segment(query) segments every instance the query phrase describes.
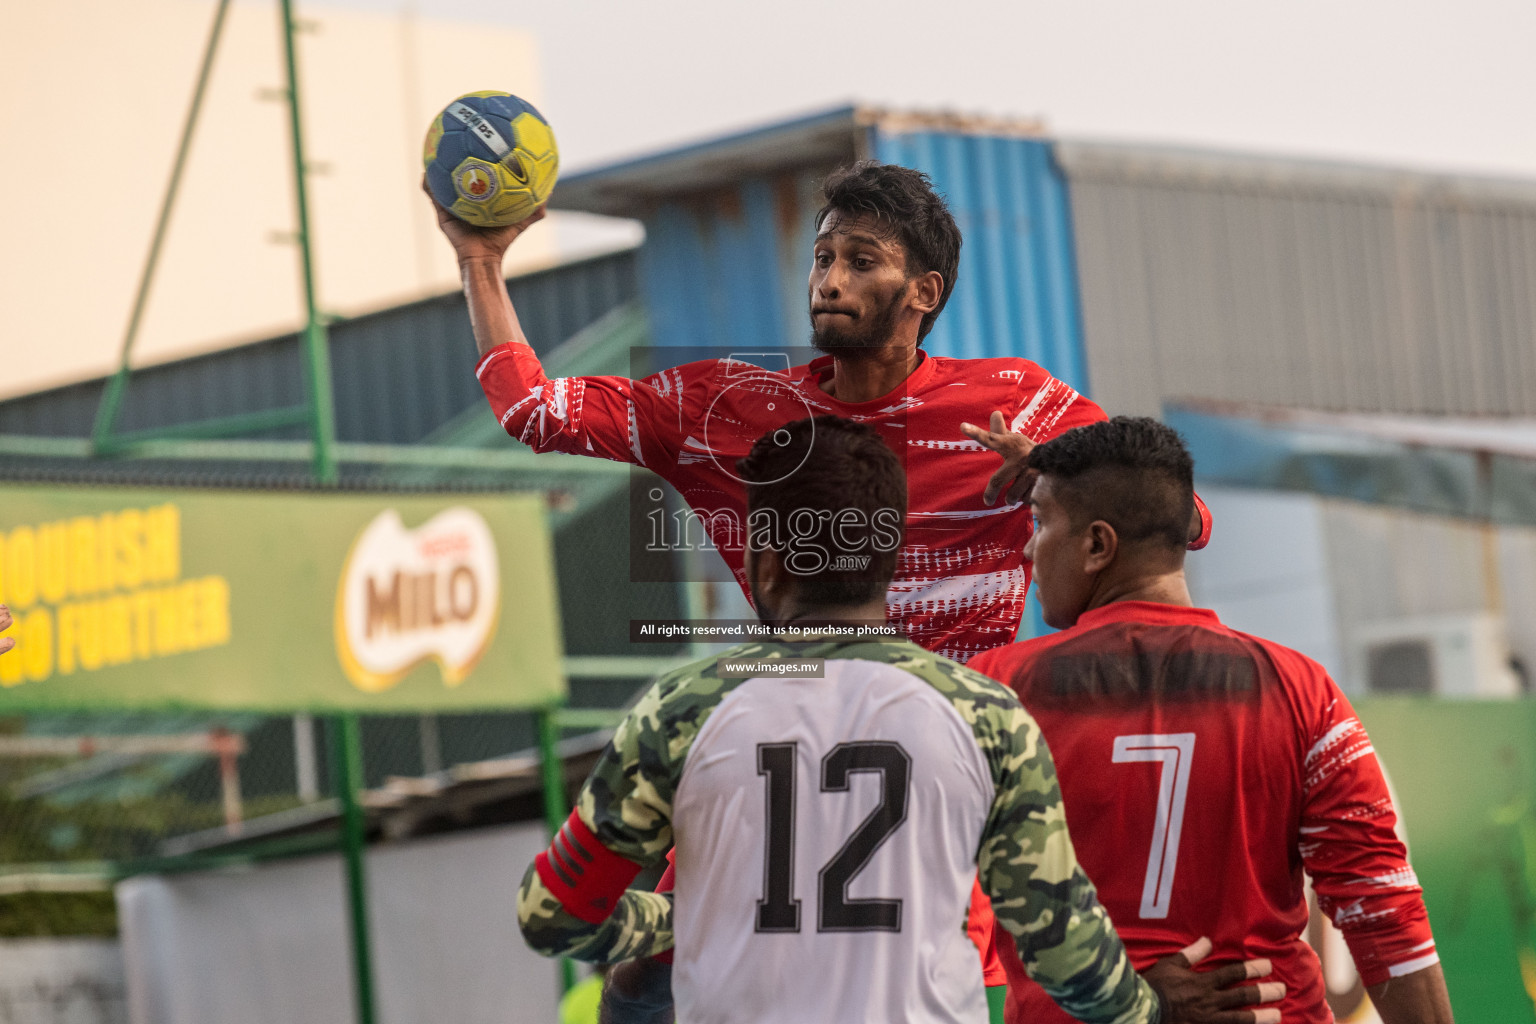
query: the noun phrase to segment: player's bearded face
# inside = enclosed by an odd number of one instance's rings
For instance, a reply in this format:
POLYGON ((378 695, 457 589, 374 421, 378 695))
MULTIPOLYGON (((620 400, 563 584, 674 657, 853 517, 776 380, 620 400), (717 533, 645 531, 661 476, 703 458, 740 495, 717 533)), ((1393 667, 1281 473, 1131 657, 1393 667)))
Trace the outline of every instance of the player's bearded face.
POLYGON ((847 357, 883 348, 890 343, 912 289, 906 266, 906 252, 901 242, 885 227, 870 217, 850 217, 833 210, 824 220, 816 240, 809 283, 809 306, 813 344, 819 351, 847 357))
POLYGON ((834 355, 851 355, 863 350, 873 350, 883 348, 893 335, 896 322, 906 291, 905 286, 875 308, 863 310, 849 314, 812 316, 812 344, 817 350, 834 355))

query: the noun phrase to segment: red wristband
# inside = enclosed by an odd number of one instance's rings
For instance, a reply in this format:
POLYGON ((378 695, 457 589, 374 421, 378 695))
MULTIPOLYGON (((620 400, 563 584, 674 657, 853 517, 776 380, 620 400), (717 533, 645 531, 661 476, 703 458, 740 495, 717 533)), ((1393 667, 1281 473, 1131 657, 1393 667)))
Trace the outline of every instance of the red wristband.
MULTIPOLYGON (((668 865, 657 885, 655 891, 659 893, 673 892, 675 885, 675 847, 667 854, 668 865)), ((673 963, 674 949, 669 949, 652 957, 658 962, 668 964, 673 963)))
POLYGON ((622 894, 641 869, 640 865, 623 857, 604 846, 580 818, 575 810, 556 834, 548 849, 535 858, 535 868, 542 882, 556 897, 567 912, 590 924, 599 924, 611 914, 622 894))

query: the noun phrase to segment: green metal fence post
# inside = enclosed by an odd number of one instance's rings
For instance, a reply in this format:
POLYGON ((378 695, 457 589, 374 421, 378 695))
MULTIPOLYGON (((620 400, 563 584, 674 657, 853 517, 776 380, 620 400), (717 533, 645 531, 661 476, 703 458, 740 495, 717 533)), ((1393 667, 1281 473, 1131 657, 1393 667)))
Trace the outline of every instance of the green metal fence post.
POLYGON ((292 0, 281 0, 295 188, 297 230, 306 312, 306 321, 302 342, 311 414, 310 423, 314 446, 313 473, 321 483, 335 483, 338 476, 335 454, 335 421, 327 331, 316 297, 312 238, 307 200, 308 167, 304 150, 292 0))
POLYGON ((334 763, 338 795, 342 806, 341 838, 346 872, 357 1024, 374 1024, 375 1014, 370 942, 368 925, 364 850, 366 839, 364 815, 359 796, 364 781, 360 725, 359 718, 354 712, 334 717, 330 724, 332 759, 334 763))
POLYGON ((93 453, 100 455, 109 453, 111 436, 116 424, 128 383, 131 354, 141 324, 177 195, 228 10, 231 0, 220 0, 214 15, 193 95, 184 123, 178 148, 161 206, 120 352, 119 368, 104 388, 92 430, 93 453))
MULTIPOLYGON (((551 840, 563 825, 569 812, 566 793, 563 766, 557 750, 558 726, 555 709, 544 709, 535 713, 538 736, 545 814, 551 840)), ((575 964, 569 959, 561 959, 560 964, 562 992, 567 992, 575 985, 575 964)))

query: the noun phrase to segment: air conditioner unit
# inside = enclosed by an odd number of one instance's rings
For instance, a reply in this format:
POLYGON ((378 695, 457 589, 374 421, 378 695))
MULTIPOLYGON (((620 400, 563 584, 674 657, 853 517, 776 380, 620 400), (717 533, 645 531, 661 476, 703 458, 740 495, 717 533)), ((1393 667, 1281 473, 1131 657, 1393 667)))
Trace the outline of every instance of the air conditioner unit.
POLYGON ((1416 694, 1472 698, 1504 698, 1522 695, 1519 680, 1510 663, 1510 654, 1504 618, 1491 613, 1465 613, 1461 614, 1407 617, 1362 625, 1354 630, 1350 653, 1352 675, 1368 695, 1416 694))

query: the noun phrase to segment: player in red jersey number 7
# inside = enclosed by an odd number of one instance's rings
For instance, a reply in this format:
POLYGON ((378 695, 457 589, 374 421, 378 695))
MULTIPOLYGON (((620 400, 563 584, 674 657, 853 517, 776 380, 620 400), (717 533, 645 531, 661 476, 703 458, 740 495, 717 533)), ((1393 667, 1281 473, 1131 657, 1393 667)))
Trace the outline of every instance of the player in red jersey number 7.
MULTIPOLYGON (((1176 432, 1154 420, 1118 418, 1071 431, 1031 451, 1031 507, 1038 523, 1027 550, 1046 622, 1065 631, 986 653, 969 665, 1013 687, 1051 746, 1077 851, 1135 964, 1145 966, 1203 934, 1215 941, 1214 962, 1267 957, 1287 991, 1279 1011, 1286 1024, 1331 1024, 1319 961, 1302 938, 1309 917, 1301 873, 1309 873, 1323 910, 1341 930, 1384 1024, 1449 1024, 1453 1017, 1418 882, 1394 831, 1395 812, 1370 741, 1346 699, 1320 666, 1291 649, 1226 628, 1209 610, 1193 608, 1183 576, 1183 527, 1192 497, 1192 462, 1176 432)), ((1070 1021, 1006 954, 1009 1024, 1066 1024, 1070 1021)))

